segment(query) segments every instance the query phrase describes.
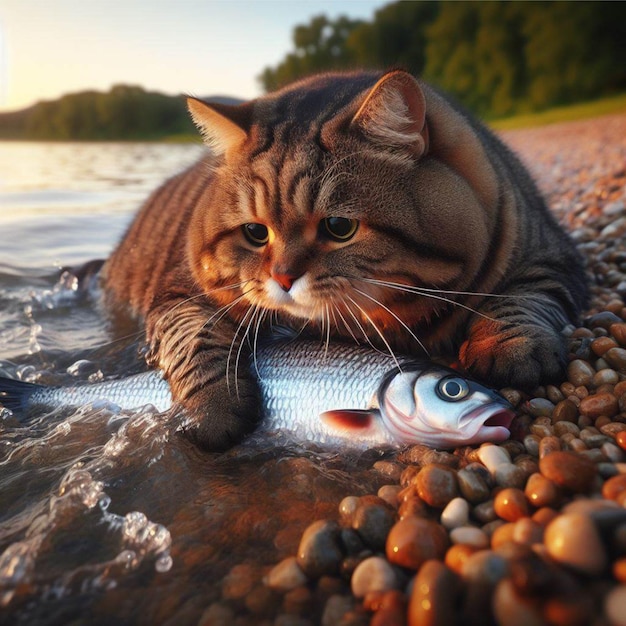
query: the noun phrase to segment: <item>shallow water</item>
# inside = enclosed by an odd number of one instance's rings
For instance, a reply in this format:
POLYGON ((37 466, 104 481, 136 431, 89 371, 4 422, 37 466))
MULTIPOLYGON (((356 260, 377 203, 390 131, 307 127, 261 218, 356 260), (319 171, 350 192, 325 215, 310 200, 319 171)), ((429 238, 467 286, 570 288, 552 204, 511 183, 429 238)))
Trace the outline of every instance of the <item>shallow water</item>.
MULTIPOLYGON (((88 406, 75 410, 56 410, 21 422, 4 410, 0 424, 0 622, 14 624, 64 624, 88 619, 91 624, 110 623, 113 618, 122 623, 196 623, 208 605, 220 596, 220 580, 235 566, 248 562, 262 567, 294 553, 303 528, 313 519, 336 515, 337 504, 344 495, 372 492, 384 480, 371 469, 374 453, 353 457, 298 447, 278 439, 258 438, 225 454, 201 454, 176 433, 176 417, 151 411, 121 412, 113 406, 88 406)), ((60 269, 107 256, 141 202, 159 182, 198 158, 201 146, 141 144, 0 143, 0 374, 48 384, 120 376, 142 369, 141 342, 132 329, 121 328, 102 311, 96 292, 80 293, 72 274, 60 269)))

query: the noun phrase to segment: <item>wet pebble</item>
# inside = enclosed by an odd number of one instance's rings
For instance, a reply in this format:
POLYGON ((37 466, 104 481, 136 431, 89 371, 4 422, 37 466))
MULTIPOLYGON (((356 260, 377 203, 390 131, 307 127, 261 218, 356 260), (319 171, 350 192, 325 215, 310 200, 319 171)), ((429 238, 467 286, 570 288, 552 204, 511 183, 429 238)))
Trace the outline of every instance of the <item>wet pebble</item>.
POLYGON ((487 444, 480 447, 478 451, 478 456, 480 460, 490 472, 492 474, 494 474, 497 468, 501 465, 507 465, 511 464, 511 460, 510 456, 502 446, 491 445, 487 444))
POLYGON ((615 501, 622 506, 626 501, 626 474, 620 474, 606 480, 602 488, 602 494, 604 498, 615 501))
POLYGON ((308 579, 298 564, 296 557, 288 557, 280 562, 270 570, 264 581, 267 586, 278 591, 288 591, 305 584, 308 579))
POLYGON ((609 621, 612 626, 626 626, 626 585, 618 585, 609 591, 604 600, 604 612, 609 621))
POLYGON ((606 552, 595 524, 587 514, 571 512, 561 515, 554 519, 546 528, 544 539, 547 552, 554 560, 579 572, 594 576, 600 575, 606 568, 608 560, 606 552))
POLYGON ((444 564, 436 560, 428 560, 421 568, 414 582, 408 608, 408 626, 452 626, 458 623, 455 598, 459 589, 459 581, 455 573, 444 564))
POLYGON ((579 455, 566 451, 556 451, 542 458, 539 465, 542 474, 556 485, 570 490, 576 492, 583 493, 589 491, 597 475, 597 467, 593 462, 579 455))
POLYGON ((527 404, 527 409, 530 414, 535 417, 550 417, 554 411, 555 405, 550 400, 543 398, 534 398, 529 400, 527 404))
POLYGON ((626 349, 620 347, 616 347, 608 350, 604 353, 603 358, 614 368, 621 373, 626 373, 626 349))
POLYGON ((459 489, 457 480, 456 471, 444 465, 431 464, 423 467, 415 479, 415 487, 420 498, 428 504, 436 508, 443 508, 453 499, 459 495, 459 489))
POLYGON ((340 545, 340 529, 337 523, 333 521, 321 520, 313 523, 303 533, 297 552, 297 563, 306 575, 314 579, 326 574, 333 574, 338 571, 343 555, 340 545))
POLYGON ((430 559, 443 559, 449 544, 448 534, 442 526, 434 521, 419 517, 408 517, 397 522, 391 529, 387 538, 386 547, 386 554, 389 561, 394 564, 411 569, 416 570, 426 561, 430 559))
POLYGON ((581 400, 579 408, 580 413, 584 415, 595 419, 596 418, 603 415, 611 418, 619 412, 618 400, 612 393, 598 393, 600 394, 591 395, 581 400))
POLYGON ((529 516, 529 506, 524 492, 516 488, 507 488, 500 491, 496 496, 494 500, 494 506, 496 514, 501 518, 507 521, 512 522, 516 521, 520 518, 529 516))
POLYGON ((595 374, 595 369, 590 364, 585 361, 580 359, 575 360, 570 362, 567 371, 568 380, 576 386, 586 386, 591 385, 595 374))
POLYGON ((387 591, 397 588, 399 581, 396 572, 386 559, 377 556, 373 556, 364 560, 357 566, 352 575, 351 584, 351 588, 353 593, 358 599, 373 591, 387 591))
POLYGON ((440 521, 443 526, 449 530, 465 525, 469 519, 469 503, 464 498, 456 497, 448 503, 442 512, 440 521))
POLYGON ((540 473, 535 473, 530 476, 525 487, 524 493, 529 503, 537 508, 555 506, 559 496, 558 491, 554 483, 540 473))
POLYGON ((381 550, 384 548, 386 539, 389 532, 395 521, 395 515, 391 506, 382 499, 375 496, 367 496, 360 499, 360 503, 354 514, 352 522, 352 528, 356 531, 366 544, 375 550, 381 550))
MULTIPOLYGON (((465 468, 458 471, 457 478, 460 491, 464 498, 473 503, 481 502, 488 498, 491 490, 484 477, 477 472, 465 468)), ((624 441, 626 447, 626 435, 624 441)))
POLYGON ((490 543, 489 538, 485 532, 479 528, 472 526, 461 526, 453 529, 450 533, 450 540, 455 544, 464 544, 476 549, 483 549, 488 547, 490 543))
POLYGON ((463 565, 461 573, 463 578, 469 582, 485 584, 492 586, 496 584, 508 574, 509 568, 507 560, 493 550, 481 550, 474 553, 467 558, 463 565))

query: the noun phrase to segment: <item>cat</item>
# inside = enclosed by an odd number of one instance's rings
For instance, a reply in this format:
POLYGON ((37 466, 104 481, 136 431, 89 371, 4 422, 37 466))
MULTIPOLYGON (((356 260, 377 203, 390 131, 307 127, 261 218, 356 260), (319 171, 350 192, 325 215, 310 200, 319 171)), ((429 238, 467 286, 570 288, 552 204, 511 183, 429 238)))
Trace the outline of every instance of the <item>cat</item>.
POLYGON ((145 322, 151 364, 160 367, 188 417, 185 432, 202 448, 223 451, 253 430, 261 416, 259 393, 252 366, 254 346, 273 321, 323 338, 368 342, 384 350, 421 355, 455 351, 469 373, 492 385, 530 389, 561 376, 567 355, 562 328, 577 319, 589 296, 583 263, 568 235, 559 227, 521 163, 491 132, 430 86, 401 70, 383 72, 363 71, 315 75, 236 107, 188 99, 189 112, 211 149, 205 158, 167 182, 149 198, 103 268, 103 283, 110 306, 128 310, 145 322))

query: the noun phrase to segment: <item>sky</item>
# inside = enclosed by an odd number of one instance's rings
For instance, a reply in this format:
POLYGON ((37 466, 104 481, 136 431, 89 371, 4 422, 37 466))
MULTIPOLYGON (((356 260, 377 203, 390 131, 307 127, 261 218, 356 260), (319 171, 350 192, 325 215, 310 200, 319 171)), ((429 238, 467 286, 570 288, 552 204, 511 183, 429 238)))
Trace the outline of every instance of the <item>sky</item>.
POLYGON ((323 13, 332 18, 345 14, 353 18, 371 19, 376 9, 388 4, 389 0, 0 0, 0 111, 18 110, 41 100, 54 99, 64 94, 89 89, 105 91, 115 84, 131 84, 170 94, 227 95, 251 99, 262 93, 257 77, 266 66, 275 66, 292 48, 291 32, 296 24, 307 23, 312 17, 323 13))

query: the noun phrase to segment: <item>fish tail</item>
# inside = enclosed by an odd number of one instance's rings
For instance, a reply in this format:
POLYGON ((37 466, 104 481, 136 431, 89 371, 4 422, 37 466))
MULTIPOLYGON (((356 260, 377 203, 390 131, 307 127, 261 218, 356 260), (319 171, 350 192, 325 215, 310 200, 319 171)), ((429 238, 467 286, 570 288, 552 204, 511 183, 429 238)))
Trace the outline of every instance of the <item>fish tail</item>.
POLYGON ((30 396, 35 392, 43 388, 41 385, 30 383, 5 377, 0 377, 0 405, 12 411, 24 411, 28 406, 30 396))

